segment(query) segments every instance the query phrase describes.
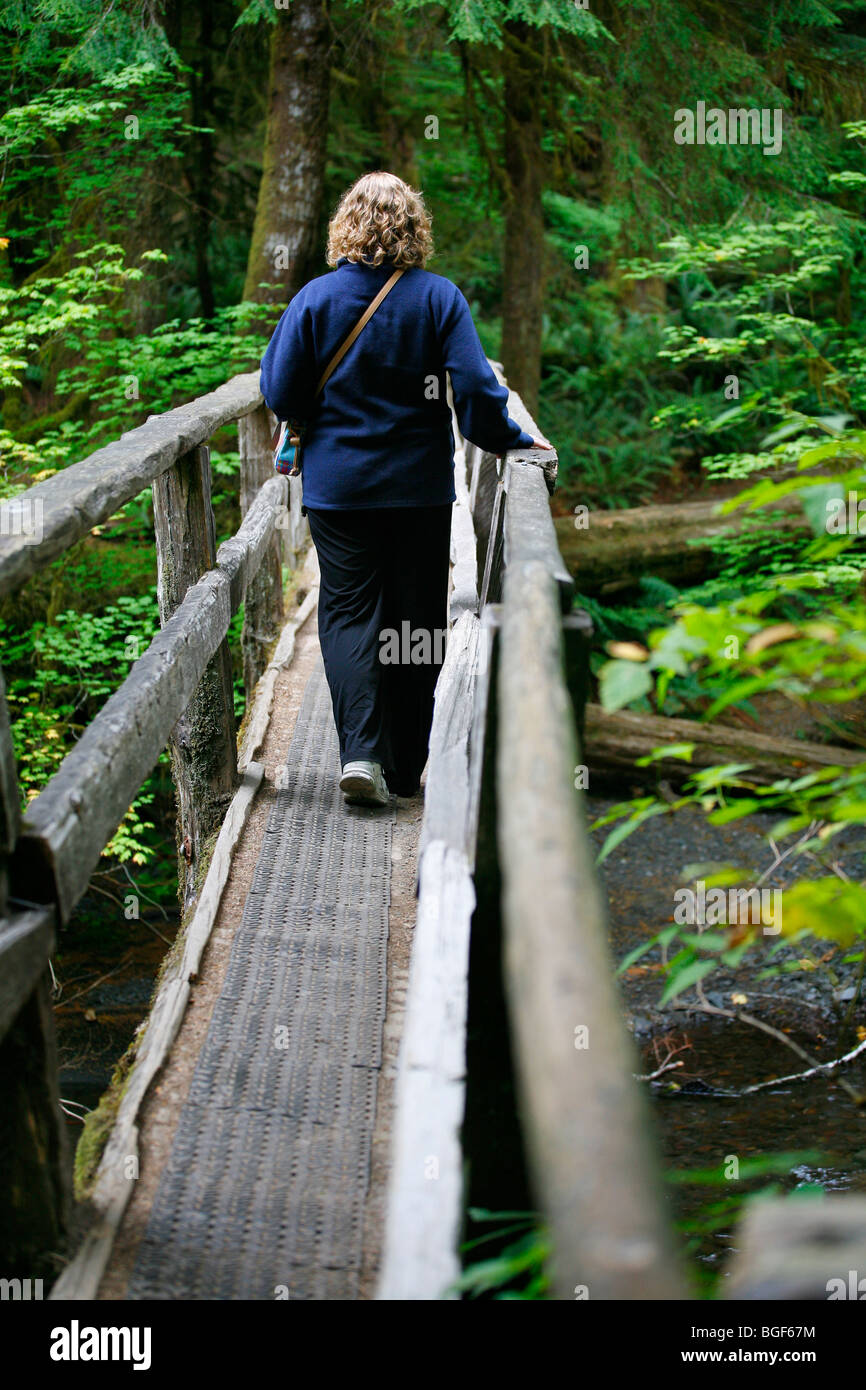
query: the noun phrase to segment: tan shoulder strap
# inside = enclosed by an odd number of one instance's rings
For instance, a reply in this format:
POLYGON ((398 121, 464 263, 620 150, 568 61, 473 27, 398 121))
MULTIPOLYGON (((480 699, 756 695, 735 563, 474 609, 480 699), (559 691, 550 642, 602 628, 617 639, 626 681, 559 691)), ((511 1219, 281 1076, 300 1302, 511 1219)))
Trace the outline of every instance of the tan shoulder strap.
POLYGON ((397 269, 382 287, 331 360, 325 370, 316 389, 315 396, 319 395, 333 372, 365 326, 397 281, 404 273, 404 269, 397 269))

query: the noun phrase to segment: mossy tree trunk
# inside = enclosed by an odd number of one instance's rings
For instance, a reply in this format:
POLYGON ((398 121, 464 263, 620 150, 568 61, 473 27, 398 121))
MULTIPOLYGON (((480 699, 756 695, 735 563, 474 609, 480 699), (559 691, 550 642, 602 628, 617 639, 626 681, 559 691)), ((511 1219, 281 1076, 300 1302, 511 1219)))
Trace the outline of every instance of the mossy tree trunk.
POLYGON ((289 10, 277 10, 277 23, 272 26, 267 118, 261 179, 244 288, 244 299, 262 303, 286 303, 305 282, 318 247, 326 150, 330 65, 330 35, 323 0, 294 0, 289 10))

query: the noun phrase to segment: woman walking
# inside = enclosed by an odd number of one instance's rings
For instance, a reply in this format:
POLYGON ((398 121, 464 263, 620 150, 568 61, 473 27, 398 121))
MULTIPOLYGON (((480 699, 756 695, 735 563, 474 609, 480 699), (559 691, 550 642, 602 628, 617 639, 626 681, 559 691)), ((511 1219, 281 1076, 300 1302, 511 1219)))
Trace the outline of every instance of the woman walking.
POLYGON ((300 426, 303 503, 320 564, 319 637, 340 746, 341 787, 348 801, 385 805, 390 795, 416 795, 428 752, 435 684, 441 667, 446 628, 451 509, 454 500, 454 445, 445 374, 450 373, 454 406, 462 435, 483 449, 499 455, 518 447, 551 447, 534 440, 507 415, 507 396, 486 359, 465 297, 454 283, 423 268, 432 251, 431 220, 419 193, 391 173, 364 175, 344 194, 330 223, 327 260, 337 269, 304 285, 284 311, 261 362, 261 390, 276 418, 300 426))

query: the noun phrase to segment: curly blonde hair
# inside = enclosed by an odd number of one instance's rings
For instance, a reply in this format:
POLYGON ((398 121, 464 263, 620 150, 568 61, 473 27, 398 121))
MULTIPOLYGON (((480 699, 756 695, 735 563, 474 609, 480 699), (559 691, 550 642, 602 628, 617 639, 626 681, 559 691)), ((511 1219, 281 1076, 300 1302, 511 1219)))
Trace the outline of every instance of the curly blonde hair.
POLYGON ((396 267, 423 266, 433 251, 432 220, 421 194, 395 175, 385 171, 376 171, 362 176, 343 195, 329 224, 327 262, 333 266, 343 255, 353 262, 380 265, 388 256, 396 267))

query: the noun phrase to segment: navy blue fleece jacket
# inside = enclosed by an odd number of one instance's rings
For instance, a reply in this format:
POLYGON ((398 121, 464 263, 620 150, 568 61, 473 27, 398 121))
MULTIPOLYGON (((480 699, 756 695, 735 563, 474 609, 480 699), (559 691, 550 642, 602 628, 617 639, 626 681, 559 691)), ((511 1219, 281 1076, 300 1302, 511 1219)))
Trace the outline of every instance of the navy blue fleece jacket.
POLYGON ((450 374, 457 421, 464 437, 493 454, 531 445, 532 439, 507 413, 507 390, 499 384, 485 356, 465 296, 450 280, 417 267, 406 270, 330 377, 322 393, 314 400, 316 384, 329 361, 394 268, 388 262, 378 267, 341 258, 335 270, 306 284, 292 299, 276 328, 261 363, 261 391, 277 419, 306 423, 301 459, 304 507, 326 509, 437 505, 455 501, 453 470, 454 442, 446 392, 445 371, 450 374))

